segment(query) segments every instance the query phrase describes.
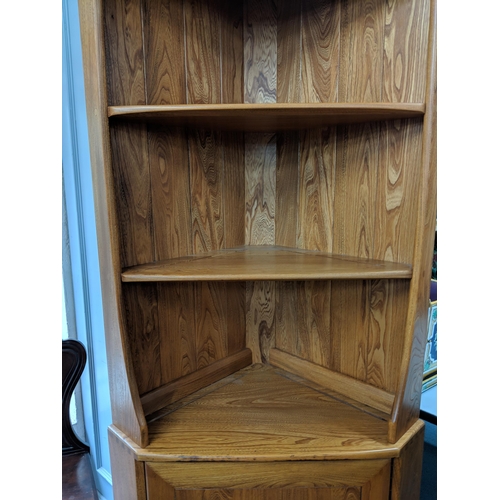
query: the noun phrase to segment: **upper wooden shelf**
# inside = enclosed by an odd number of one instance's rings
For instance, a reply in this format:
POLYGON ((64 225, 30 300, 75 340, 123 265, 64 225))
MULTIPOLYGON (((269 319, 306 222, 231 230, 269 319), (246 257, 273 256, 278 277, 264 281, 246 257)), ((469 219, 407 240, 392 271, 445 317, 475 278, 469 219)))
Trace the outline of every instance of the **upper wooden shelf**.
POLYGON ((127 282, 162 281, 214 281, 311 280, 334 279, 371 279, 394 278, 407 279, 412 277, 412 269, 409 265, 337 255, 327 253, 275 246, 248 246, 183 257, 136 266, 126 269, 122 273, 122 281, 127 282))
POLYGON ((275 104, 222 104, 200 105, 158 105, 112 106, 108 107, 108 117, 113 118, 121 118, 161 123, 170 126, 183 126, 213 128, 232 130, 259 131, 263 132, 268 131, 302 129, 363 122, 409 118, 422 116, 425 111, 425 104, 421 103, 302 103, 298 104, 284 103, 275 104))

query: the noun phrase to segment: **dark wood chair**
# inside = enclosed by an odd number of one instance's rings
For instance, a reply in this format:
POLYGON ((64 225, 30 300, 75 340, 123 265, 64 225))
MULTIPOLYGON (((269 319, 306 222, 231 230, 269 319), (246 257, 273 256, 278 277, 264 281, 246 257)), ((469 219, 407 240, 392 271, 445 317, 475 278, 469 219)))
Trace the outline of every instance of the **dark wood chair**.
POLYGON ((86 363, 86 352, 83 344, 75 340, 62 340, 62 347, 62 467, 62 500, 98 500, 89 454, 90 448, 78 438, 74 432, 71 423, 69 410, 71 397, 82 374, 86 363))

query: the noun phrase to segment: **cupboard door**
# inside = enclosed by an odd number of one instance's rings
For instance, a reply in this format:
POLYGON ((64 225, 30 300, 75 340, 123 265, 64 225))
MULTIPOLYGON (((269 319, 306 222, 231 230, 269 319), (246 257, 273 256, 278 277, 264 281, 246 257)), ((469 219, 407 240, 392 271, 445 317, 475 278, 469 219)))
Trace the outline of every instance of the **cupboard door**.
POLYGON ((170 463, 146 463, 146 476, 148 500, 311 500, 389 500, 390 460, 346 460, 344 461, 328 461, 249 463, 238 462, 170 463))

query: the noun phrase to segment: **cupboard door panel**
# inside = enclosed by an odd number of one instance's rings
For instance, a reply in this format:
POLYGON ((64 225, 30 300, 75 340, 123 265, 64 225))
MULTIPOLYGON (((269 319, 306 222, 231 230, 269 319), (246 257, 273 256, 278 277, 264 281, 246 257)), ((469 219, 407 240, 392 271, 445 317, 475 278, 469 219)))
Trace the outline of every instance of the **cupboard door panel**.
POLYGON ((233 463, 229 462, 167 463, 146 463, 146 477, 149 500, 288 500, 388 500, 389 495, 391 460, 347 460, 327 462, 322 461, 302 462, 233 463))

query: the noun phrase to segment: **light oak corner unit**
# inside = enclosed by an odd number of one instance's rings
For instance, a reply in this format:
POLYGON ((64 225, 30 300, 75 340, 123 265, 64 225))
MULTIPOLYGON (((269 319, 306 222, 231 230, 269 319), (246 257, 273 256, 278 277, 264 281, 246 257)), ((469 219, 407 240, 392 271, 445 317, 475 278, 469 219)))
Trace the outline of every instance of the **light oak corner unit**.
POLYGON ((436 91, 435 4, 427 0, 79 0, 90 145, 97 218, 113 420, 109 433, 115 500, 201 499, 210 498, 257 500, 288 498, 315 500, 418 500, 424 428, 419 413, 436 208, 436 91))

